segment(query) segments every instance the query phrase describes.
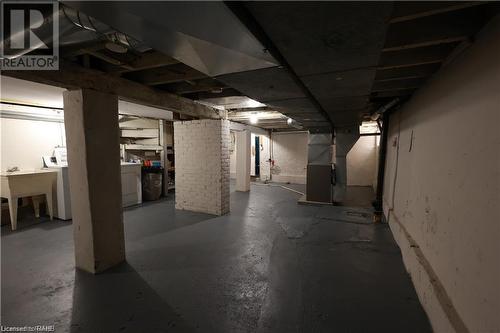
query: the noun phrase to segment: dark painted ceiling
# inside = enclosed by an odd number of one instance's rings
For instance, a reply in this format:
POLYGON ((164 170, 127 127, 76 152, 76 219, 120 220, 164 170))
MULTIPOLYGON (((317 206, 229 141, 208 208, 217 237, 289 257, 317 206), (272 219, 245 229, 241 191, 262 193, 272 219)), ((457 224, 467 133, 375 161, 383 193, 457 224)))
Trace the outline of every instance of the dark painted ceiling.
POLYGON ((304 127, 313 131, 329 131, 333 127, 349 126, 358 123, 383 105, 399 97, 403 103, 436 72, 440 67, 473 42, 475 34, 495 15, 499 13, 500 2, 305 2, 146 2, 142 1, 122 2, 79 2, 69 1, 63 3, 95 19, 138 41, 148 47, 139 49, 131 47, 123 54, 113 52, 106 48, 107 41, 100 38, 74 43, 64 43, 65 37, 61 36, 61 56, 67 61, 196 100, 246 95, 269 106, 269 112, 279 111, 301 123, 304 127))
POLYGON ((490 18, 499 12, 499 3, 471 2, 264 2, 228 3, 235 13, 285 67, 281 73, 266 68, 257 73, 238 73, 236 83, 233 75, 218 77, 223 82, 259 99, 259 91, 254 89, 261 75, 266 78, 269 88, 265 95, 273 94, 268 90, 280 90, 280 99, 267 99, 268 104, 287 107, 287 114, 304 123, 307 127, 324 126, 330 121, 335 127, 349 126, 356 123, 396 97, 405 100, 429 78, 453 53, 459 46, 464 47, 490 18), (318 116, 324 118, 320 121, 307 123, 313 109, 319 110, 318 116), (289 83, 277 86, 284 81, 284 72, 295 78, 296 87, 289 83), (297 97, 298 85, 310 102, 297 97))

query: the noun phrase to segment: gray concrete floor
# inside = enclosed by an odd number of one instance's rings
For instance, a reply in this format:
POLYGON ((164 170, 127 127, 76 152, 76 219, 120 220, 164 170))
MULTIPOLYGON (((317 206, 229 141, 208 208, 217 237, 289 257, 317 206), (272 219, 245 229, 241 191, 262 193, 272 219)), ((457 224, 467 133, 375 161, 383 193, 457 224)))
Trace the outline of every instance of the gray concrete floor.
POLYGON ((9 232, 7 227, 2 227, 1 259, 2 325, 16 325, 55 324, 57 332, 351 332, 431 332, 429 324, 402 263, 400 253, 387 226, 371 224, 370 208, 297 206, 298 194, 280 188, 252 185, 250 193, 231 192, 231 214, 221 217, 175 210, 172 198, 126 210, 124 214, 127 257, 127 263, 97 276, 74 270, 72 223, 57 221, 23 225, 17 232, 9 232))

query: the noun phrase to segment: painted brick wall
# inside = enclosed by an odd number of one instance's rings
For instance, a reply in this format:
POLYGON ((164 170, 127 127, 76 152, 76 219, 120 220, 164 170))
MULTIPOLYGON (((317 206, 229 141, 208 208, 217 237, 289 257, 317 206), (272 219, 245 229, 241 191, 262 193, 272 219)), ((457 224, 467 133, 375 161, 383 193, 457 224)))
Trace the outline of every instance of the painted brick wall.
POLYGON ((229 122, 225 120, 205 120, 174 122, 175 168, 176 168, 175 181, 176 209, 195 211, 218 215, 229 213, 229 146, 230 142, 229 129, 229 122))

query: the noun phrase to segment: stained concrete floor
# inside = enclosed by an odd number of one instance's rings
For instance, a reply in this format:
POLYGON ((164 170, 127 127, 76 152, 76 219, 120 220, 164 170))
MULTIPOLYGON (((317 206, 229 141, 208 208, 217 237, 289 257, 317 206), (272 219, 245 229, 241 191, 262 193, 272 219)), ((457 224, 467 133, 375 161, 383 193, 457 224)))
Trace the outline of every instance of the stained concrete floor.
POLYGON ((96 276, 74 270, 72 227, 70 223, 57 221, 22 226, 17 232, 9 232, 7 227, 2 227, 1 247, 2 307, 2 325, 55 325, 57 332, 411 332, 431 332, 429 324, 402 263, 400 253, 387 226, 371 224, 369 208, 297 206, 298 194, 281 188, 252 185, 250 193, 231 192, 231 214, 221 217, 175 210, 172 198, 126 210, 124 214, 127 257, 127 263, 96 276))

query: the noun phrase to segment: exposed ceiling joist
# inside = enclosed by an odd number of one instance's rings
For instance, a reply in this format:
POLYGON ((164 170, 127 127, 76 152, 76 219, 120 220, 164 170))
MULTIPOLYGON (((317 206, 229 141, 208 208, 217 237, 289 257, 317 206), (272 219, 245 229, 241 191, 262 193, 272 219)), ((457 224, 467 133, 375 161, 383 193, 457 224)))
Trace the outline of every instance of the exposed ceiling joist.
POLYGON ((110 76, 103 72, 85 68, 80 66, 63 61, 60 62, 60 71, 3 71, 2 75, 13 77, 21 79, 46 84, 68 89, 80 89, 80 88, 97 90, 105 93, 114 94, 125 100, 136 102, 146 105, 166 109, 181 114, 199 118, 221 119, 219 112, 213 108, 176 95, 135 82, 114 76, 110 76))
POLYGON ((434 40, 427 41, 418 43, 403 45, 398 46, 394 47, 387 47, 383 49, 382 48, 382 52, 396 51, 408 49, 409 49, 432 46, 442 44, 451 43, 462 42, 467 40, 470 38, 467 36, 460 36, 456 37, 453 37, 434 40))
POLYGON ((86 52, 85 53, 102 60, 113 65, 117 66, 121 66, 125 69, 132 69, 132 67, 125 62, 114 57, 116 56, 111 56, 106 54, 98 51, 94 51, 90 49, 83 49, 82 51, 86 52))
POLYGON ((377 70, 381 70, 398 69, 411 67, 418 66, 426 65, 439 64, 441 63, 446 59, 444 58, 440 59, 438 59, 429 61, 406 63, 396 65, 392 65, 382 66, 377 67, 377 70))
POLYGON ((381 69, 398 68, 440 62, 444 61, 450 53, 459 43, 450 43, 448 44, 444 44, 412 49, 406 49, 398 51, 384 52, 382 54, 377 69, 381 69))
POLYGON ((388 23, 394 23, 403 22, 416 19, 425 17, 444 13, 463 9, 484 4, 488 2, 482 1, 477 1, 456 3, 450 2, 425 2, 421 1, 417 2, 408 2, 410 1, 398 3, 395 10, 394 15, 395 15, 388 23), (404 15, 405 11, 410 11, 412 10, 417 12, 405 14, 404 15), (423 5, 427 7, 427 9, 423 9, 423 5))
POLYGON ((375 80, 386 80, 397 79, 407 77, 418 77, 416 76, 424 77, 432 75, 435 71, 439 69, 441 65, 440 63, 433 63, 429 64, 425 64, 413 66, 409 66, 397 68, 387 69, 378 69, 376 75, 375 80))
POLYGON ((403 21, 396 23, 390 25, 386 37, 386 42, 383 49, 408 48, 413 45, 430 45, 454 39, 462 39, 468 36, 472 36, 484 23, 498 12, 498 4, 489 4, 482 6, 475 6, 466 10, 446 12, 440 15, 435 15, 423 17, 413 20, 403 21))

